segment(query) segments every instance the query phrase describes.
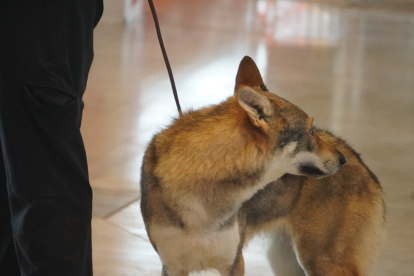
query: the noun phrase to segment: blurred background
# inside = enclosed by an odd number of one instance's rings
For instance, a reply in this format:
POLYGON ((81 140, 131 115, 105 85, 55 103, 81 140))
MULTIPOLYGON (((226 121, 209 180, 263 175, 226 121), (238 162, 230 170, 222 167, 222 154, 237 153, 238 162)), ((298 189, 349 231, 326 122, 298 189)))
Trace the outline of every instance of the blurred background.
MULTIPOLYGON (((372 270, 372 276, 414 276, 414 0, 335 0, 313 1, 271 0, 154 0, 183 110, 218 103, 233 94, 234 82, 239 62, 247 54, 256 61, 269 90, 297 105, 314 117, 316 126, 330 130, 353 146, 380 180, 386 193, 388 237, 372 270)), ((95 31, 95 57, 84 99, 85 106, 82 130, 88 154, 91 182, 94 192, 93 245, 95 276, 117 276, 160 275, 161 264, 146 235, 139 209, 140 192, 139 187, 141 161, 146 145, 153 135, 177 116, 177 112, 167 73, 158 43, 151 13, 145 0, 106 0, 104 16, 95 31)), ((266 239, 257 238, 245 249, 246 275, 273 275, 266 261, 266 239)), ((214 271, 202 275, 216 275, 214 271)))

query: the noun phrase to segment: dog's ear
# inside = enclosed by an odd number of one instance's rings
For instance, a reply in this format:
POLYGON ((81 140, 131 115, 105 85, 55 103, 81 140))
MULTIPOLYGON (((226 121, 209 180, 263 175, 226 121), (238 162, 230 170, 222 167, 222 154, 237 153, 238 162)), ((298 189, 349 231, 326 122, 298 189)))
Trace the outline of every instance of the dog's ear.
POLYGON ((266 132, 269 127, 267 123, 266 119, 271 113, 271 105, 269 100, 266 96, 261 93, 257 92, 250 87, 246 86, 240 86, 236 92, 237 99, 239 104, 249 116, 250 120, 252 124, 266 132))
POLYGON ((264 83, 260 73, 253 59, 248 56, 245 56, 240 63, 237 74, 236 78, 235 91, 236 92, 240 86, 245 85, 243 86, 256 87, 260 87, 263 91, 267 91, 267 89, 264 83))

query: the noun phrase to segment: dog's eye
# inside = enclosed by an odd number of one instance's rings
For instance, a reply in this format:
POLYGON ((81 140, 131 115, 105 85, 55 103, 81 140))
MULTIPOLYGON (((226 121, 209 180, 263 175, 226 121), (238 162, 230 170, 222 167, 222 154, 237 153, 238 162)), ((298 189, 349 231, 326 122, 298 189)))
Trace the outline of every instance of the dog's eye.
POLYGON ((312 128, 310 132, 313 137, 314 135, 314 128, 312 128))

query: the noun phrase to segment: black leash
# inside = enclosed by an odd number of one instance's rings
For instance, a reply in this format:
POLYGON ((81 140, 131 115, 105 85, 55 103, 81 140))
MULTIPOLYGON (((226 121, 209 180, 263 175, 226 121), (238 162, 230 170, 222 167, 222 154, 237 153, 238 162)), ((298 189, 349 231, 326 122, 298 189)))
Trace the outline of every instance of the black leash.
POLYGON ((177 91, 175 85, 173 74, 169 63, 167 55, 162 38, 161 33, 155 9, 152 0, 148 0, 149 5, 152 13, 156 29, 159 42, 164 59, 167 69, 171 84, 176 104, 178 111, 181 116, 181 108, 179 102, 177 91))

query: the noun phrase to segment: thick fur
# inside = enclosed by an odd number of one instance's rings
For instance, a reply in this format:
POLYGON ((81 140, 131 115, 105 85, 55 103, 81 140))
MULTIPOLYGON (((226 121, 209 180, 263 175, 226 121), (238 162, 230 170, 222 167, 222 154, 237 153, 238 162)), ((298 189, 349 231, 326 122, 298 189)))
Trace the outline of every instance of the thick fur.
POLYGON ((346 164, 334 175, 319 179, 287 174, 265 187, 244 204, 242 210, 247 214, 246 225, 246 240, 261 232, 268 233, 271 239, 271 245, 268 252, 268 257, 274 272, 278 276, 361 276, 366 275, 384 235, 385 209, 382 190, 376 177, 364 164, 357 153, 344 142, 326 131, 318 130, 317 135, 329 144, 344 153, 348 160, 346 164))
MULTIPOLYGON (((349 149, 352 162, 346 175, 339 178, 321 178, 335 174, 346 161, 336 138, 323 132, 314 132, 311 118, 299 108, 267 91, 256 65, 249 57, 245 57, 240 64, 236 80, 235 94, 220 104, 182 114, 170 126, 154 136, 145 153, 142 170, 141 189, 142 195, 141 208, 148 235, 163 264, 163 275, 187 275, 191 272, 214 268, 224 275, 244 275, 244 266, 242 250, 247 235, 248 240, 255 233, 268 230, 274 233, 273 243, 277 245, 280 240, 300 262, 290 262, 305 269, 309 275, 365 275, 360 265, 365 259, 357 262, 356 257, 371 255, 363 252, 368 244, 361 245, 371 233, 372 226, 365 227, 359 224, 361 220, 367 225, 379 223, 376 214, 382 212, 382 204, 375 208, 366 197, 366 192, 381 203, 380 189, 375 195, 373 186, 379 187, 376 181, 367 179, 371 176, 349 149), (362 237, 359 243, 362 247, 349 249, 344 242, 351 237, 362 237), (346 191, 347 180, 350 187, 362 185, 362 189, 349 188, 357 193, 353 198, 337 191, 346 191), (311 252, 313 247, 320 248, 323 265, 311 252), (344 217, 345 221, 338 219, 341 213, 344 217), (347 274, 341 273, 347 269, 352 272, 347 274), (328 212, 336 209, 333 215, 328 212), (314 187, 320 190, 312 192, 314 187)), ((277 248, 270 255, 278 256, 277 248)))

